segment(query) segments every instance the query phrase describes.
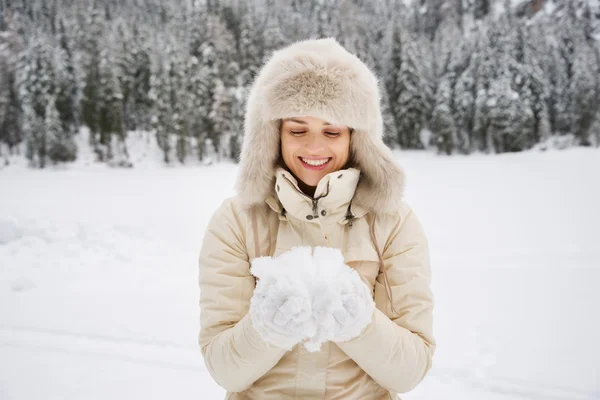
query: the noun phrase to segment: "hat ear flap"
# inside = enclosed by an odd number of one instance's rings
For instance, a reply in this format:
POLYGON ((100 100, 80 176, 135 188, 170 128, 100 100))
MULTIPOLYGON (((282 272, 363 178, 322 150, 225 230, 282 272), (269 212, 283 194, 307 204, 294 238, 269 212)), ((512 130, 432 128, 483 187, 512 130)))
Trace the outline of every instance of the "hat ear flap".
MULTIPOLYGON (((261 203, 271 194, 274 184, 277 162, 280 156, 280 134, 279 121, 267 121, 263 122, 260 118, 251 120, 246 117, 245 130, 246 134, 241 151, 236 188, 244 205, 250 205, 261 203)), ((254 106, 249 105, 249 108, 254 106)))
POLYGON ((358 204, 370 204, 373 209, 382 212, 392 212, 398 209, 404 196, 405 172, 395 161, 391 150, 380 140, 376 139, 372 136, 360 131, 355 131, 352 136, 351 146, 355 167, 361 171, 361 175, 354 198, 358 204))

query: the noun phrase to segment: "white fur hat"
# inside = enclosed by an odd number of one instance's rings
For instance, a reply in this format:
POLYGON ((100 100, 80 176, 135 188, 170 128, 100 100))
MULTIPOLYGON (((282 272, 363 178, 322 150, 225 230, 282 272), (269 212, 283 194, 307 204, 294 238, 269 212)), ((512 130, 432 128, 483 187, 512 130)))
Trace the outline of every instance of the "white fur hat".
POLYGON ((391 151, 383 142, 383 121, 380 105, 380 94, 377 79, 372 71, 359 59, 345 49, 333 38, 300 41, 274 52, 262 68, 254 82, 247 102, 238 179, 236 187, 241 199, 249 204, 263 203, 268 196, 274 194, 274 183, 280 144, 279 120, 284 118, 308 116, 316 117, 334 124, 346 125, 353 129, 351 140, 351 150, 355 168, 362 171, 353 202, 367 209, 382 212, 391 212, 397 209, 403 196, 405 178, 403 171, 393 158, 391 151))

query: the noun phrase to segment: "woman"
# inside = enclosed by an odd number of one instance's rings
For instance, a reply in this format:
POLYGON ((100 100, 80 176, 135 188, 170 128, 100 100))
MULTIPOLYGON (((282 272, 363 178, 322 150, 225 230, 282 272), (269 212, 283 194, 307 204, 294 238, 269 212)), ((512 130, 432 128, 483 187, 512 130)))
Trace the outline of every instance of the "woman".
POLYGON ((199 341, 207 368, 217 383, 227 390, 227 399, 388 399, 413 389, 430 370, 435 347, 432 326, 433 297, 430 288, 431 277, 427 239, 417 217, 403 200, 404 175, 382 140, 383 128, 377 79, 367 66, 332 39, 302 40, 274 53, 257 76, 248 99, 236 196, 226 200, 214 214, 206 231, 199 260, 201 323, 199 341), (323 278, 329 270, 336 270, 329 278, 323 278))

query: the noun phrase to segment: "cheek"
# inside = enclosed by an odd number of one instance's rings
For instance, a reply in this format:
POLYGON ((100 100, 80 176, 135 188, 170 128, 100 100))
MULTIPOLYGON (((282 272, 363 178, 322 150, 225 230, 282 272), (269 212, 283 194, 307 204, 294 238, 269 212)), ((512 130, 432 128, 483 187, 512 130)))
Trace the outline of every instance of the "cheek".
POLYGON ((346 162, 349 157, 350 151, 350 144, 348 140, 344 140, 346 141, 342 141, 336 146, 335 153, 336 151, 336 156, 343 165, 346 162))
POLYGON ((284 160, 291 160, 293 157, 295 150, 296 152, 297 144, 292 140, 287 139, 289 138, 282 138, 281 143, 281 150, 284 160))

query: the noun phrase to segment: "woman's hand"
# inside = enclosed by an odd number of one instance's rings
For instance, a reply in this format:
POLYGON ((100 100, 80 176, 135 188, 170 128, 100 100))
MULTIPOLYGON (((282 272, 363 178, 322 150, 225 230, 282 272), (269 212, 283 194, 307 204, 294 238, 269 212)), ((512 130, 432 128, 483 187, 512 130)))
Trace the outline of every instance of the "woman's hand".
POLYGON ((311 249, 298 247, 276 258, 266 257, 257 258, 252 263, 251 272, 258 280, 250 305, 250 314, 254 327, 265 341, 275 346, 289 350, 301 341, 314 335, 316 329, 312 316, 312 296, 306 285, 306 280, 302 276, 304 267, 310 268, 312 261, 311 249))
POLYGON ((346 265, 341 250, 333 248, 319 247, 314 249, 307 247, 297 247, 275 258, 267 257, 256 258, 252 263, 251 273, 259 279, 250 306, 250 313, 254 327, 265 341, 280 348, 290 349, 300 342, 305 341, 304 346, 310 351, 319 351, 323 342, 331 341, 346 341, 358 336, 371 321, 375 306, 370 290, 356 271, 346 265))
POLYGON ((329 327, 327 338, 336 342, 347 341, 360 335, 364 329, 371 321, 375 306, 370 289, 363 281, 357 271, 351 268, 344 263, 343 255, 339 249, 320 247, 316 247, 313 256, 318 268, 322 271, 321 275, 326 278, 333 298, 331 313, 332 321, 323 321, 329 327))

